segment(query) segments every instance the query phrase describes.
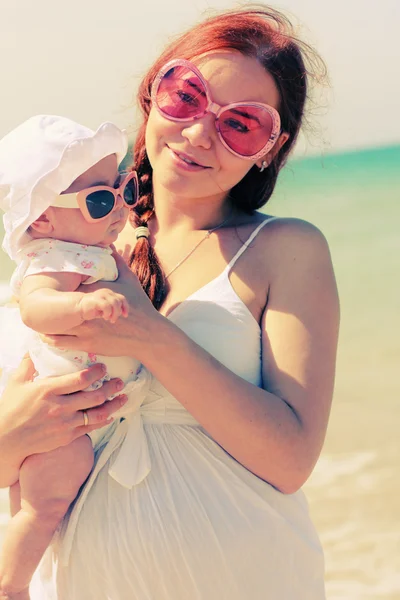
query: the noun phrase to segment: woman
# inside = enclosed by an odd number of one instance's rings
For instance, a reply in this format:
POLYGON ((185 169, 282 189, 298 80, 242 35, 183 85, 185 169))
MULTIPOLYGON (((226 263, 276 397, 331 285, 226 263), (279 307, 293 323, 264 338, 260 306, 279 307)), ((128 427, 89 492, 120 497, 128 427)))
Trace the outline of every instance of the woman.
MULTIPOLYGON (((107 428, 95 468, 32 586, 32 599, 161 600, 240 600, 244 599, 319 600, 324 597, 323 556, 300 488, 313 470, 324 440, 332 396, 338 325, 338 300, 330 256, 325 239, 315 227, 300 220, 271 218, 256 211, 270 198, 279 172, 295 142, 301 124, 308 85, 302 47, 293 37, 289 23, 277 13, 260 8, 230 11, 199 24, 168 47, 143 80, 139 93, 144 119, 134 148, 142 194, 131 220, 118 239, 117 250, 129 262, 136 278, 118 256, 119 280, 109 286, 129 298, 129 317, 111 326, 98 320, 70 332, 70 336, 48 338, 49 343, 109 355, 135 355, 153 375, 151 386, 140 412, 107 428)), ((3 395, 3 410, 13 411, 12 424, 0 438, 9 465, 23 461, 19 440, 22 434, 33 453, 56 447, 89 430, 82 425, 88 417, 90 429, 105 420, 116 406, 100 405, 110 391, 78 392, 99 375, 93 371, 38 383, 30 381, 30 366, 27 360, 3 395)))

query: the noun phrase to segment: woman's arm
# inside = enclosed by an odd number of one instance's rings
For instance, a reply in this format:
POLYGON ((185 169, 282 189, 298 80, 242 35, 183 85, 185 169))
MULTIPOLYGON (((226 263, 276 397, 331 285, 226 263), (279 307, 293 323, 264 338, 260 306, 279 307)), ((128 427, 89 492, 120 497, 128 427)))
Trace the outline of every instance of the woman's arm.
POLYGON ((77 326, 86 320, 101 318, 115 322, 120 315, 126 316, 128 308, 126 298, 116 295, 111 289, 99 289, 89 294, 76 291, 79 286, 85 278, 79 273, 67 272, 69 273, 46 273, 31 275, 24 279, 21 286, 19 304, 22 320, 30 328, 40 333, 58 334, 77 326))
POLYGON ((326 431, 333 391, 339 316, 338 296, 328 247, 322 234, 307 222, 287 222, 274 228, 275 243, 269 245, 269 252, 274 248, 275 254, 268 263, 275 265, 269 273, 270 284, 268 302, 262 318, 262 370, 264 389, 260 389, 237 376, 202 349, 170 322, 160 323, 143 359, 147 367, 204 427, 219 444, 248 469, 283 492, 291 493, 300 488, 309 476, 321 451, 326 431))
POLYGON ((119 284, 128 297, 127 280, 131 288, 130 314, 126 322, 110 327, 106 324, 95 324, 86 324, 77 332, 78 338, 52 340, 62 346, 73 346, 111 354, 121 353, 137 357, 196 419, 223 448, 248 469, 283 492, 291 493, 299 489, 309 476, 319 455, 326 430, 332 396, 339 318, 337 291, 328 247, 321 233, 310 225, 299 221, 286 223, 274 228, 276 240, 269 252, 274 254, 268 262, 276 266, 268 275, 270 281, 268 302, 262 320, 262 365, 264 389, 259 388, 237 376, 189 338, 176 326, 156 312, 138 288, 139 284, 122 264, 118 264, 121 276, 119 284), (97 334, 93 337, 94 326, 97 334))
POLYGON ((127 401, 126 396, 119 396, 106 402, 106 398, 122 389, 123 383, 115 379, 104 383, 100 389, 88 392, 81 391, 103 377, 105 371, 103 365, 99 364, 72 374, 32 381, 35 371, 33 364, 29 357, 25 357, 20 366, 11 377, 0 399, 0 487, 7 487, 17 480, 20 466, 26 457, 30 455, 49 451, 69 443, 78 437, 104 426, 112 421, 111 415, 127 401), (87 410, 89 425, 84 427, 82 410, 87 410))

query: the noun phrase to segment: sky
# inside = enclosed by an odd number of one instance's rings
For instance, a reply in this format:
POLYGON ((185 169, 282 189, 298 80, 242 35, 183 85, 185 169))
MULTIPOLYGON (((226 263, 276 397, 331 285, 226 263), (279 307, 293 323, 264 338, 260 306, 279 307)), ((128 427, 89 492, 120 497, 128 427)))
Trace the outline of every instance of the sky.
MULTIPOLYGON (((0 53, 1 93, 0 137, 33 114, 58 114, 70 117, 94 129, 103 121, 110 120, 134 134, 137 117, 135 113, 135 91, 141 77, 169 40, 214 10, 233 7, 247 2, 236 3, 226 0, 115 0, 101 2, 97 0, 69 0, 63 3, 49 0, 0 0, 0 53)), ((312 133, 300 141, 297 152, 302 155, 335 152, 400 143, 400 45, 398 38, 400 27, 400 0, 336 0, 332 2, 321 0, 284 0, 270 5, 288 14, 297 27, 300 36, 315 47, 326 62, 330 77, 330 87, 316 88, 314 108, 310 116, 312 133)))

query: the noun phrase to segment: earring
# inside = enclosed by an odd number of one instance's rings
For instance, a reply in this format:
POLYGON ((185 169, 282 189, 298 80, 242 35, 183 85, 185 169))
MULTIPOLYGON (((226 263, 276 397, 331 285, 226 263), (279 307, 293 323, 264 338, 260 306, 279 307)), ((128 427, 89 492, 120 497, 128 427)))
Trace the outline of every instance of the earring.
POLYGON ((268 165, 267 161, 264 160, 262 163, 262 165, 259 170, 260 170, 260 173, 263 172, 268 165))

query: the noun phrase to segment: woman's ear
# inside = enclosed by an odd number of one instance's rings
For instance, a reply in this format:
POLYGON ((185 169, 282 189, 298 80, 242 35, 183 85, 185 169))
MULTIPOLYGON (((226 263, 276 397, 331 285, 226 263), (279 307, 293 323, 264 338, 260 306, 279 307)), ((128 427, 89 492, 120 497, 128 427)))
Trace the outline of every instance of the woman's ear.
POLYGON ((48 235, 52 233, 54 229, 54 227, 49 214, 46 211, 37 219, 30 225, 30 229, 42 235, 48 235))
POLYGON ((280 135, 270 152, 263 157, 256 163, 259 168, 265 168, 269 166, 275 157, 286 142, 290 137, 288 133, 284 132, 280 134, 280 135))

